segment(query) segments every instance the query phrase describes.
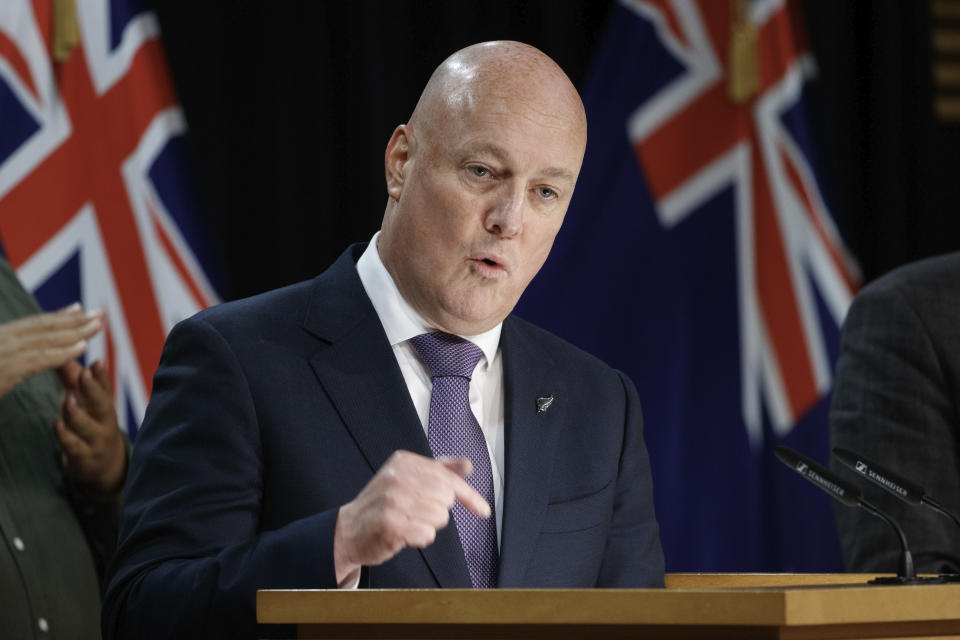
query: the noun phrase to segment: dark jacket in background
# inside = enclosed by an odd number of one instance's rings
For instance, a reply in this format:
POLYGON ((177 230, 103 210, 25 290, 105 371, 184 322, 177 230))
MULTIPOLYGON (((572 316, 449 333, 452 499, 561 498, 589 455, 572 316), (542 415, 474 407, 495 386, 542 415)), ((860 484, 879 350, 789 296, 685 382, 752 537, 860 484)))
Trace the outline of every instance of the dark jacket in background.
MULTIPOLYGON (((960 253, 954 253, 905 266, 872 283, 856 296, 845 323, 830 420, 832 447, 843 447, 870 458, 922 486, 931 497, 955 514, 960 513, 960 309, 960 253)), ((960 526, 926 507, 909 505, 832 461, 830 466, 864 488, 865 497, 900 522, 910 546, 918 572, 960 572, 960 526)), ((897 570, 900 544, 890 525, 861 509, 836 506, 835 511, 847 570, 861 572, 892 572, 897 570)))

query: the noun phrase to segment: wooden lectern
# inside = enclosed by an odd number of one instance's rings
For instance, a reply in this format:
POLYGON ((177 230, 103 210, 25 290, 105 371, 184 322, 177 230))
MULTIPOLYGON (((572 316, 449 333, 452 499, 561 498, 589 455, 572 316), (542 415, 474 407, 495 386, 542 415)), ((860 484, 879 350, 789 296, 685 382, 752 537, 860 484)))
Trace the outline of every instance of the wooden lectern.
POLYGON ((260 623, 298 624, 299 638, 548 638, 553 639, 684 638, 960 638, 960 583, 910 586, 878 586, 865 583, 871 576, 848 574, 667 574, 667 589, 581 590, 317 590, 261 591, 257 593, 257 616, 260 623))

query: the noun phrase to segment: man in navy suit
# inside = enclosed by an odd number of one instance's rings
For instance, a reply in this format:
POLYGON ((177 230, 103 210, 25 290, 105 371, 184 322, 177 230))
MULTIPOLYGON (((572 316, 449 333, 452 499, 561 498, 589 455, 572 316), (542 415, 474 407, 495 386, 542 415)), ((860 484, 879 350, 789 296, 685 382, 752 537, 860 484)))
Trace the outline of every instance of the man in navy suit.
POLYGON ((513 41, 470 46, 447 59, 431 77, 408 123, 397 127, 386 148, 385 163, 388 198, 381 230, 368 245, 355 245, 315 280, 210 309, 176 326, 167 340, 130 469, 119 543, 102 619, 106 638, 247 637, 292 633, 255 624, 255 590, 273 588, 476 587, 458 528, 448 525, 452 507, 481 523, 491 521, 494 587, 662 587, 663 565, 638 398, 627 377, 545 331, 509 315, 522 292, 543 264, 569 205, 585 148, 586 120, 578 94, 561 69, 540 51, 513 41), (471 483, 474 464, 465 457, 433 457, 432 375, 410 339, 440 331, 446 339, 475 348, 480 359, 469 376, 469 410, 486 443, 483 463, 493 482, 486 500, 471 483))

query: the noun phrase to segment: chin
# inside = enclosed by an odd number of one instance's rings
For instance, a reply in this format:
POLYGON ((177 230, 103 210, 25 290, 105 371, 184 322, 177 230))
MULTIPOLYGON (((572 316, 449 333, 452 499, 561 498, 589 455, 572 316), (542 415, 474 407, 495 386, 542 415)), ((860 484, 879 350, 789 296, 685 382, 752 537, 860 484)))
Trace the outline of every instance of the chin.
POLYGON ((445 331, 461 335, 476 335, 489 330, 501 322, 509 313, 511 309, 507 309, 501 313, 492 310, 492 306, 488 303, 484 305, 476 304, 447 307, 438 319, 443 321, 445 331))
POLYGON ((470 336, 479 334, 488 330, 497 324, 497 320, 479 319, 457 315, 444 314, 435 324, 438 328, 446 332, 459 335, 470 336))

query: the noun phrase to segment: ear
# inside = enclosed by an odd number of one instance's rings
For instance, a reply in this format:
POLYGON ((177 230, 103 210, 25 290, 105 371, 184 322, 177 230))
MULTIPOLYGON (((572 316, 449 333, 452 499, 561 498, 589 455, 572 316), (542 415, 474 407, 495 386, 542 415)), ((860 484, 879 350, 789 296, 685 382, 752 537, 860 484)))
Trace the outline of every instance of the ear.
POLYGON ((385 153, 385 166, 387 190, 390 197, 395 200, 399 200, 404 185, 404 170, 410 157, 410 142, 411 144, 409 125, 401 124, 394 131, 388 143, 385 153))

